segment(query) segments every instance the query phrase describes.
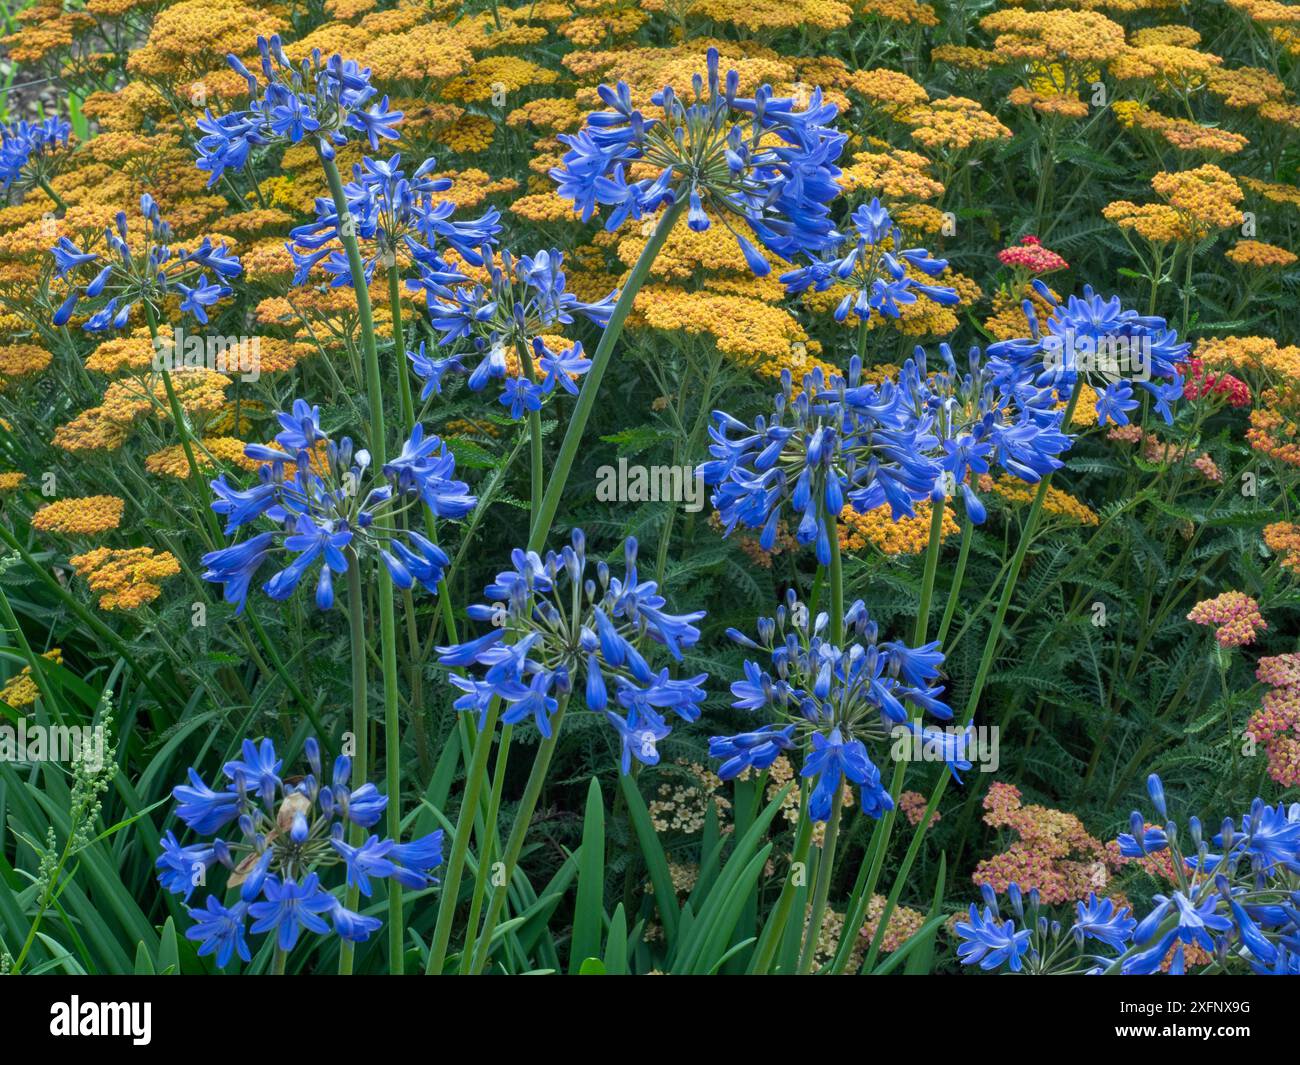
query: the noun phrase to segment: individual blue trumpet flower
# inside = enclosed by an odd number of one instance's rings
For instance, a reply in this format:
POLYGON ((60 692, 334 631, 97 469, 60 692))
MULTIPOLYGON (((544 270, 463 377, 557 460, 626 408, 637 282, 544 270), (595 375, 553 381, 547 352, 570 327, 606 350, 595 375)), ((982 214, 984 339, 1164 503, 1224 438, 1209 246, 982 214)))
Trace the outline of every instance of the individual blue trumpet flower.
MULTIPOLYGON (((209 320, 208 311, 234 291, 224 282, 243 272, 238 258, 228 252, 224 243, 216 247, 205 237, 196 248, 174 254, 171 246, 172 232, 151 195, 144 193, 139 201, 143 224, 131 232, 125 212, 118 212, 114 225, 105 229, 103 250, 83 250, 66 237, 61 237, 50 250, 55 266, 55 277, 67 284, 69 292, 52 317, 53 325, 63 326, 77 310, 88 315, 83 327, 88 332, 125 329, 137 307, 144 307, 147 314, 161 307, 169 297, 180 296, 180 310, 205 325, 209 320)), ((176 357, 167 347, 158 352, 163 369, 175 369, 176 357)))
POLYGON ((211 509, 225 517, 227 534, 263 520, 276 527, 203 555, 204 579, 223 584, 225 600, 243 610, 252 579, 270 558, 285 553, 292 557, 261 586, 273 600, 287 600, 311 569, 318 567, 315 600, 319 609, 330 609, 334 603, 333 579, 364 558, 378 557, 398 587, 408 590, 417 584, 434 593, 450 560, 438 545, 399 519, 423 503, 437 518, 458 519, 472 511, 477 502, 464 482, 455 479, 455 459, 437 436, 426 436, 418 423, 398 454, 378 471, 371 470, 369 452, 355 449, 349 437, 336 442, 320 427, 320 410, 299 398, 290 411, 278 414, 282 429, 273 446, 247 445, 246 455, 262 462, 255 485, 244 490, 230 485, 223 474, 210 483, 215 497, 211 509))
POLYGON ((940 276, 948 265, 946 260, 934 258, 925 248, 903 248, 903 239, 885 207, 874 197, 870 203, 860 206, 851 216, 855 233, 840 244, 826 247, 807 265, 798 267, 780 276, 791 296, 807 292, 844 291, 832 315, 841 323, 851 314, 864 324, 874 315, 892 318, 902 317, 902 306, 912 304, 922 297, 943 307, 959 303, 958 293, 950 286, 931 284, 928 279, 940 276))
POLYGON ((690 99, 667 86, 649 99, 659 116, 646 115, 634 105, 628 85, 602 86, 597 90, 608 110, 592 113, 580 133, 559 137, 568 149, 560 166, 550 171, 559 192, 587 222, 600 205, 610 207, 605 228, 615 230, 629 217, 639 219, 669 202, 686 204, 688 225, 698 232, 717 222, 729 228, 754 274, 767 274, 769 263, 735 223, 742 220, 765 248, 787 261, 799 252, 816 252, 839 241, 828 207, 839 193, 837 162, 847 138, 832 127, 837 111, 816 88, 802 109, 794 99, 777 97, 767 85, 748 98, 739 96, 739 75, 734 69, 721 76, 717 49, 708 49, 705 77, 694 76, 690 99), (625 175, 634 163, 657 169, 657 176, 630 182, 625 175))
POLYGON ((1108 898, 1099 900, 1094 892, 1090 892, 1088 899, 1077 903, 1077 919, 1070 929, 1080 947, 1084 944, 1085 939, 1091 938, 1101 942, 1116 952, 1123 952, 1130 941, 1137 923, 1131 916, 1129 907, 1117 907, 1113 900, 1108 898))
POLYGON ((1014 921, 998 919, 987 906, 981 915, 975 905, 971 904, 967 919, 956 924, 955 932, 962 941, 958 949, 958 956, 963 964, 979 964, 982 969, 993 970, 1006 963, 1012 972, 1020 972, 1023 966, 1022 958, 1029 949, 1032 931, 1028 929, 1017 929, 1014 921))
POLYGON ((656 672, 646 657, 656 644, 679 662, 701 636, 696 624, 705 613, 670 614, 655 582, 639 579, 636 540, 625 541, 623 578, 614 577, 605 561, 590 564, 583 532, 574 529, 572 545, 543 556, 516 548, 511 566, 485 588, 486 602, 468 608, 470 618, 492 623, 494 631, 438 650, 443 666, 481 668, 481 675, 455 682, 467 694, 454 705, 484 715, 487 702, 496 697, 508 704, 501 720, 509 724, 530 720, 545 737, 552 734, 553 718, 570 693, 579 694, 588 710, 602 715, 617 732, 623 772, 629 772, 632 758, 645 764, 658 763, 658 743, 671 732, 664 713, 671 711, 687 722, 698 718, 705 674, 673 679, 666 669, 656 672))
POLYGON ((396 139, 403 113, 389 110, 387 96, 373 103, 378 91, 370 82, 370 71, 336 54, 323 61, 319 49, 296 65, 285 54, 279 36, 257 38, 262 82, 234 54, 227 54, 227 62, 247 83, 250 100, 248 108, 215 117, 209 108, 197 123, 201 135, 196 144, 198 169, 209 172, 208 187, 216 183, 227 169, 242 170, 256 151, 276 145, 296 144, 311 136, 325 157, 333 159, 335 148, 360 135, 374 152, 381 141, 396 139))
POLYGON ((369 895, 373 876, 418 890, 437 883, 432 873, 442 863, 441 830, 404 844, 372 836, 354 848, 343 841, 347 826, 371 827, 379 820, 389 800, 368 783, 354 789, 350 786, 351 758, 337 757, 328 782, 323 779, 319 743, 310 737, 305 744, 309 772, 301 777, 282 776, 283 763, 270 739, 242 741, 241 757, 227 761, 221 770, 226 782, 219 791, 208 787, 192 767, 189 772, 191 785, 174 788, 179 820, 205 837, 230 825, 235 833, 228 838, 184 846, 168 831, 157 864, 161 886, 187 900, 200 885, 211 889, 202 906, 188 910, 196 924, 185 932, 188 939, 198 942, 200 956, 214 955, 219 968, 227 966, 236 955, 246 963, 251 958, 246 935, 270 932, 281 951, 293 950, 304 933, 325 936, 332 933, 349 942, 364 941, 382 926, 378 920, 348 910, 333 893, 344 886, 327 887, 322 878, 342 862, 346 865, 346 883, 369 895), (227 869, 226 891, 238 890, 238 900, 228 907, 208 882, 212 871, 227 869))
POLYGON ((733 629, 727 635, 747 650, 764 652, 771 665, 746 660, 743 679, 732 682, 733 707, 749 713, 760 712, 777 719, 759 728, 710 738, 710 756, 721 760, 720 778, 730 779, 747 769, 769 767, 778 755, 808 740, 812 750, 800 772, 813 781, 808 814, 815 820, 827 821, 836 791, 847 781, 859 787, 862 810, 876 819, 894 807, 868 745, 887 757, 895 728, 907 728, 912 719, 904 703, 910 701, 941 719, 951 719, 951 711, 940 699, 945 689, 935 684, 943 658, 934 643, 916 649, 897 642, 878 643, 878 629, 860 600, 851 604, 844 617, 845 643, 839 648, 825 638, 830 618, 823 613, 813 620, 791 590, 773 617, 758 619, 756 640, 733 629))

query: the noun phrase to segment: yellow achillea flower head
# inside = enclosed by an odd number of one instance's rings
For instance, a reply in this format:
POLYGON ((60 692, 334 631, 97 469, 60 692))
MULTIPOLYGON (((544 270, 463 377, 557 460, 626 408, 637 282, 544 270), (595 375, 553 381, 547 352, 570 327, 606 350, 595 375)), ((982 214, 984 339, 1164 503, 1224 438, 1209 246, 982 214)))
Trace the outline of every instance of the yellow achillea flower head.
POLYGON ((24 473, 13 471, 0 472, 0 492, 11 492, 16 490, 21 486, 25 479, 24 473))
MULTIPOLYGON (((1094 526, 1099 524, 1099 518, 1095 511, 1079 500, 1054 486, 1049 485, 1043 503, 1043 510, 1072 524, 1094 526)), ((979 477, 979 488, 982 493, 991 492, 1012 505, 1031 505, 1038 490, 1038 485, 1030 484, 1013 477, 1000 476, 995 478, 986 474, 979 477)))
MULTIPOLYGON (((233 465, 249 472, 255 471, 261 463, 244 455, 245 441, 232 437, 206 437, 194 449, 194 457, 200 474, 216 472, 221 464, 233 465)), ((189 464, 182 445, 173 445, 147 456, 145 460, 145 469, 154 475, 186 480, 191 476, 189 464)))
POLYGON ((91 590, 99 595, 99 608, 103 610, 134 610, 154 600, 161 594, 161 581, 180 572, 179 562, 168 552, 155 552, 153 548, 141 547, 130 549, 99 548, 71 558, 70 562, 78 574, 86 580, 91 590))
MULTIPOLYGON (((14 709, 19 709, 34 704, 40 695, 38 686, 31 674, 31 666, 24 666, 20 673, 9 680, 0 691, 0 702, 14 709)), ((45 653, 41 657, 58 665, 63 664, 63 656, 60 648, 55 648, 45 653)))
POLYGON ((31 524, 33 528, 43 532, 53 532, 68 535, 94 535, 117 528, 121 522, 125 505, 124 500, 110 494, 59 500, 42 507, 34 513, 31 524))
MULTIPOLYGON (((928 500, 915 503, 915 517, 901 517, 896 521, 891 518, 891 508, 887 504, 863 514, 846 505, 842 511, 837 529, 842 549, 852 551, 861 549, 871 544, 888 556, 919 554, 927 549, 933 515, 932 505, 928 500)), ((960 531, 949 507, 944 506, 941 539, 946 539, 960 531)))

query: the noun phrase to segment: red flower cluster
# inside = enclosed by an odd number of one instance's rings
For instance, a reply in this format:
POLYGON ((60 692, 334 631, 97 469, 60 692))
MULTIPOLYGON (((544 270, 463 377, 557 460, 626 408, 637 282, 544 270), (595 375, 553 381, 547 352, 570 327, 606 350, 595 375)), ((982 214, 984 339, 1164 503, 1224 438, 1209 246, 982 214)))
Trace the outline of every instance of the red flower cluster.
POLYGON ((1184 393, 1185 399, 1192 400, 1209 397, 1225 397, 1229 406, 1236 408, 1249 406, 1251 402, 1250 390, 1245 382, 1231 374, 1207 369, 1200 358, 1192 358, 1178 367, 1185 377, 1184 393))
POLYGON ((1035 275, 1049 273, 1068 268, 1068 263, 1063 257, 1042 245, 1040 239, 1035 236, 1028 235, 1021 238, 1020 244, 1006 248, 998 253, 999 260, 1005 265, 1018 268, 1022 268, 1035 275))

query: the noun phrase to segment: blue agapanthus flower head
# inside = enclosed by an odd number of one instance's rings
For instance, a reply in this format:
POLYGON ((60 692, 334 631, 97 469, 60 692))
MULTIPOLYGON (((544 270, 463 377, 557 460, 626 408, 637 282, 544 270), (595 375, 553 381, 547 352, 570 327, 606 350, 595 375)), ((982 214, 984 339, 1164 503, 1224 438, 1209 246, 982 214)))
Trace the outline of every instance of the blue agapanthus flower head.
POLYGON ((1132 397, 1134 384, 1154 396, 1156 412, 1168 423, 1173 423, 1172 403, 1182 396, 1182 377, 1177 367, 1186 360, 1191 347, 1161 317, 1141 314, 1124 306, 1118 296, 1103 298, 1088 285, 1081 296, 1070 295, 1063 304, 1040 279, 1032 282, 1036 293, 1052 307, 1049 317, 1042 323, 1031 301, 1022 304, 1031 327, 1031 337, 993 343, 988 350, 1000 372, 1019 378, 1028 366, 1037 385, 1053 389, 1061 398, 1068 398, 1081 377, 1098 391, 1097 413, 1100 423, 1128 424, 1128 413, 1139 405, 1132 397))
POLYGON ((795 295, 808 291, 823 292, 833 289, 844 293, 834 311, 835 321, 844 322, 850 314, 863 323, 875 315, 891 318, 902 317, 901 307, 925 299, 945 307, 957 304, 960 298, 953 287, 930 283, 947 269, 947 260, 935 258, 924 248, 907 248, 887 209, 875 198, 852 213, 853 232, 840 244, 827 246, 811 258, 810 263, 783 274, 781 280, 789 293, 795 295))
POLYGON ((1037 386, 1023 366, 1017 379, 996 371, 977 346, 970 349, 964 366, 959 366, 947 343, 939 345, 939 360, 931 360, 920 346, 900 372, 900 391, 940 448, 934 453, 941 471, 943 496, 962 492, 967 513, 977 525, 984 521, 987 512, 974 487, 980 476, 989 473, 994 464, 1018 480, 1035 483, 1063 465, 1060 456, 1071 447, 1072 439, 1062 429, 1063 411, 1058 410, 1054 390, 1037 386))
POLYGON ((359 240, 367 284, 372 280, 376 267, 397 265, 399 253, 437 274, 450 269, 442 258, 442 247, 452 247, 466 262, 479 266, 501 231, 499 211, 491 207, 477 220, 454 219, 455 204, 436 195, 451 189, 451 179, 434 177, 435 159, 427 157, 408 177, 401 167, 401 153, 379 160, 366 157, 353 168, 353 179, 343 187, 348 211, 342 226, 332 197, 316 198, 316 220, 291 230, 288 249, 295 264, 294 285, 303 284, 318 265, 329 274, 334 287, 353 283, 350 266, 340 240, 344 227, 359 240))
POLYGON ((65 119, 55 116, 33 123, 22 119, 0 125, 0 188, 7 190, 13 187, 28 187, 45 182, 55 175, 59 156, 58 149, 67 145, 72 131, 71 124, 65 119))
POLYGON ((648 101, 658 114, 643 114, 625 83, 601 86, 598 92, 607 109, 591 114, 581 132, 559 138, 568 148, 561 166, 550 171, 560 196, 571 201, 586 222, 601 204, 610 208, 605 227, 612 231, 629 218, 639 219, 670 202, 686 204, 688 225, 699 232, 718 222, 730 228, 754 274, 766 275, 769 263, 732 220, 741 219, 764 247, 785 260, 802 251, 816 252, 839 241, 828 206, 839 193, 837 162, 847 138, 832 127, 838 108, 823 101, 820 88, 813 91, 804 106, 794 99, 776 96, 768 85, 758 89, 752 98, 739 96, 739 75, 734 69, 721 76, 717 49, 708 49, 705 76, 695 75, 689 96, 667 86, 648 101), (627 172, 634 162, 656 168, 657 176, 629 182, 627 172))
POLYGON ((728 534, 738 525, 760 530, 760 546, 770 551, 783 516, 796 520, 796 538, 801 545, 815 544, 818 562, 826 566, 830 562, 832 526, 847 502, 862 513, 888 503, 895 517, 914 514, 913 503, 931 497, 942 470, 927 454, 936 445, 925 416, 893 382, 860 385, 861 363, 855 356, 846 379, 837 376, 827 380, 818 369, 807 375, 797 395, 787 371, 771 418, 760 417, 752 427, 722 411, 714 411, 710 431, 712 459, 700 467, 705 483, 717 486, 712 499, 728 534))
POLYGON ((226 519, 226 533, 264 522, 273 526, 236 544, 204 554, 204 579, 224 584, 224 599, 242 611, 252 579, 267 560, 289 558, 262 586, 267 595, 276 600, 288 599, 308 572, 317 567, 315 602, 323 610, 334 603, 333 579, 371 556, 382 561, 398 588, 408 589, 417 584, 434 593, 450 560, 439 546, 413 528, 403 528, 400 516, 423 504, 438 518, 458 519, 468 514, 478 503, 464 482, 455 478, 455 458, 437 436, 426 436, 418 423, 398 454, 379 470, 372 470, 369 453, 345 437, 336 442, 321 426, 320 409, 299 398, 290 411, 278 414, 281 430, 273 445, 247 445, 246 455, 261 462, 256 482, 249 488, 234 487, 223 474, 210 483, 215 497, 211 508, 226 519))
MULTIPOLYGON (((545 336, 557 333, 580 315, 601 326, 608 324, 618 293, 616 289, 597 302, 584 302, 567 289, 562 254, 553 248, 518 258, 506 249, 478 263, 484 268, 473 275, 441 261, 419 260, 420 279, 407 281, 410 287, 423 289, 431 322, 443 347, 465 342, 480 359, 468 373, 467 385, 474 391, 484 390, 492 379, 501 380, 504 390, 500 400, 517 420, 528 411, 538 410, 557 385, 576 396, 575 379, 591 368, 580 342, 558 352, 547 347, 545 336)), ((423 396, 440 390, 444 374, 465 369, 461 361, 470 355, 455 355, 453 359, 431 360, 421 348, 418 354, 408 353, 415 371, 425 382, 423 396)))
POLYGON ((731 683, 734 708, 775 718, 775 722, 730 736, 716 736, 710 739, 710 755, 723 761, 717 773, 724 781, 748 769, 765 769, 782 753, 807 738, 812 748, 801 773, 814 782, 808 811, 815 820, 827 820, 835 794, 846 781, 859 787, 863 812, 878 818, 895 805, 870 754, 869 745, 884 750, 897 729, 907 730, 912 720, 905 701, 945 721, 953 715, 941 698, 944 688, 937 683, 943 658, 936 642, 913 648, 900 642, 878 642, 878 630, 861 600, 851 604, 844 617, 845 642, 839 647, 828 640, 829 616, 823 613, 812 619, 792 591, 773 617, 758 619, 756 640, 732 628, 728 637, 749 651, 762 652, 766 661, 746 660, 743 679, 731 683))
POLYGON ((326 157, 333 158, 335 148, 358 136, 365 138, 373 152, 382 140, 396 139, 403 113, 389 110, 388 97, 375 101, 378 91, 371 83, 371 71, 336 54, 324 60, 317 49, 296 65, 285 54, 279 35, 256 40, 260 57, 261 81, 235 55, 227 54, 228 64, 247 82, 250 101, 249 108, 215 117, 209 109, 197 123, 202 136, 196 144, 198 169, 210 172, 209 187, 228 169, 243 169, 254 150, 274 145, 296 144, 311 136, 326 157))
POLYGON ((618 735, 623 772, 629 772, 632 758, 644 764, 658 763, 658 743, 671 731, 665 716, 669 710, 687 722, 698 718, 705 674, 675 679, 666 668, 654 668, 647 656, 656 645, 677 661, 698 641, 704 611, 670 614, 655 582, 641 579, 637 566, 637 544, 633 538, 624 543, 624 576, 615 577, 607 563, 589 561, 584 534, 575 529, 571 546, 544 556, 517 548, 512 554, 512 565, 485 588, 486 602, 467 608, 470 617, 493 625, 489 633, 452 646, 438 648, 441 663, 450 667, 478 666, 482 673, 452 681, 466 693, 453 705, 482 714, 488 701, 497 697, 509 705, 501 718, 507 725, 530 720, 545 737, 551 735, 553 717, 571 694, 579 695, 588 709, 605 717, 618 735))
MULTIPOLYGON (((64 235, 50 250, 57 278, 68 284, 68 294, 51 319, 57 327, 66 324, 80 305, 82 314, 91 311, 83 326, 91 332, 126 329, 137 306, 158 308, 171 296, 180 296, 180 310, 205 325, 209 320, 209 310, 234 293, 225 281, 240 275, 243 266, 223 243, 215 248, 207 236, 195 247, 177 253, 171 248, 172 232, 153 197, 146 192, 140 199, 141 222, 129 227, 126 212, 118 212, 114 225, 104 230, 104 247, 99 250, 83 250, 64 235)), ((158 352, 165 368, 171 368, 172 356, 167 350, 158 352)))
MULTIPOLYGON (((1127 975, 1184 974, 1196 953, 1211 955, 1216 970, 1228 973, 1286 974, 1295 972, 1293 959, 1300 944, 1300 895, 1293 886, 1300 854, 1300 805, 1270 807, 1257 797, 1239 824, 1227 817, 1219 834, 1207 839, 1199 818, 1189 817, 1185 835, 1169 817, 1165 789, 1158 775, 1148 777, 1147 791, 1164 827, 1148 827, 1140 811, 1132 813, 1129 833, 1118 836, 1120 855, 1133 858, 1167 854, 1160 865, 1162 881, 1173 880, 1173 887, 1154 894, 1150 909, 1139 919, 1112 898, 1100 898, 1094 893, 1075 904, 1075 918, 1067 929, 1074 945, 1061 939, 1062 922, 1044 913, 1036 892, 1031 892, 1028 908, 1014 883, 1007 892, 1013 910, 1031 933, 1024 952, 1031 973, 1118 972, 1127 975), (1099 942, 1106 950, 1099 954, 1091 945, 1099 942)), ((985 934, 973 925, 958 934, 975 943, 985 934)), ((985 901, 996 914, 997 895, 985 884, 985 901)), ((1020 969, 1008 955, 986 966, 994 969, 1006 961, 1013 972, 1020 969)))
POLYGON ((183 846, 172 832, 165 834, 156 864, 162 887, 189 900, 199 886, 210 889, 203 906, 189 909, 195 925, 186 931, 187 938, 199 943, 199 956, 215 955, 218 967, 225 967, 235 957, 251 960, 246 934, 272 933, 280 950, 293 950, 304 932, 324 936, 332 933, 349 942, 364 941, 382 926, 380 921, 346 908, 337 896, 343 885, 328 888, 321 877, 341 863, 346 867, 346 882, 370 896, 372 877, 387 879, 407 888, 421 889, 437 882, 432 872, 442 863, 441 830, 404 844, 370 835, 359 847, 344 842, 348 827, 373 828, 389 801, 369 783, 353 788, 351 760, 344 755, 335 760, 329 780, 324 779, 319 744, 311 737, 305 743, 308 774, 289 778, 271 740, 243 740, 240 756, 223 765, 224 785, 210 789, 192 767, 189 772, 191 784, 175 787, 176 817, 195 833, 215 839, 183 846), (210 882, 210 874, 226 869, 226 892, 238 890, 237 901, 227 906, 210 882))

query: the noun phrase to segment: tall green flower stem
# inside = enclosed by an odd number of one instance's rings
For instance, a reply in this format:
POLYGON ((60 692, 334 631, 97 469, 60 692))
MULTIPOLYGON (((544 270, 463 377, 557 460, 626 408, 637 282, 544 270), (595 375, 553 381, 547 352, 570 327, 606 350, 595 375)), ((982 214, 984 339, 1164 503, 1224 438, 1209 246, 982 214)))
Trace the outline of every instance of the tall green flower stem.
MULTIPOLYGON (((494 831, 490 836, 485 830, 478 858, 478 870, 473 891, 469 916, 466 925, 466 940, 462 955, 461 974, 469 974, 473 948, 475 943, 474 934, 478 926, 489 877, 486 872, 491 867, 498 842, 494 831)), ((513 727, 507 724, 502 731, 501 743, 498 748, 486 820, 486 824, 495 827, 498 819, 513 727)))
POLYGON ((500 710, 500 697, 492 697, 485 721, 472 746, 472 758, 467 768, 464 794, 440 890, 441 895, 434 933, 425 969, 426 975, 441 975, 444 967, 472 830, 479 804, 481 787, 487 774, 487 763, 500 710))
MULTIPOLYGON (((825 914, 841 816, 843 789, 842 785, 836 792, 820 849, 811 911, 799 966, 799 972, 807 972, 811 965, 820 936, 825 914)), ((821 513, 829 531, 830 552, 829 577, 831 603, 830 641, 837 647, 842 647, 844 635, 844 593, 842 563, 836 515, 829 514, 823 504, 821 513)))
MULTIPOLYGON (((543 446, 540 410, 528 410, 528 425, 530 448, 530 521, 535 522, 543 496, 543 446)), ((538 384, 536 369, 526 341, 521 336, 516 343, 516 349, 521 368, 527 379, 533 385, 538 384)))
MULTIPOLYGON (((791 870, 785 881, 775 909, 758 945, 752 972, 760 974, 768 971, 782 942, 797 890, 795 871, 806 867, 813 834, 813 823, 808 814, 808 787, 801 789, 801 808, 791 861, 791 870)), ((814 889, 813 904, 803 943, 800 970, 805 971, 802 961, 811 962, 822 927, 838 833, 843 791, 841 787, 833 800, 831 816, 823 838, 814 889)), ((830 586, 830 642, 836 646, 842 645, 844 628, 844 597, 842 563, 836 515, 829 514, 823 503, 821 513, 828 530, 830 561, 826 568, 819 567, 817 584, 825 577, 830 586)))
MULTIPOLYGON (((897 759, 894 766, 889 789, 893 804, 875 824, 851 899, 850 912, 844 925, 844 930, 860 928, 879 878, 896 818, 898 797, 901 793, 907 766, 905 760, 897 759)), ((918 646, 926 642, 929 617, 942 542, 942 528, 946 502, 932 502, 932 515, 917 614, 914 626, 912 645, 918 646)), ((958 597, 969 545, 971 523, 968 514, 964 521, 963 546, 941 629, 944 633, 951 618, 952 607, 958 597)), ((831 965, 831 972, 840 973, 846 964, 854 943, 853 935, 841 935, 841 941, 831 965)))
POLYGON ((475 945, 470 973, 481 974, 486 967, 495 929, 502 913, 511 880, 514 874, 532 816, 537 804, 558 740, 569 697, 563 697, 551 721, 551 735, 543 740, 540 744, 504 850, 500 883, 492 895, 481 931, 475 945))
MULTIPOLYGON (((382 468, 387 461, 382 382, 374 325, 365 271, 354 230, 343 223, 351 217, 337 165, 318 147, 318 153, 340 223, 340 240, 346 253, 358 308, 370 420, 370 448, 375 468, 382 468)), ((388 795, 387 824, 389 834, 394 840, 401 837, 401 768, 398 703, 397 639, 393 582, 386 566, 376 566, 384 698, 384 723, 386 782, 388 795)), ((399 975, 403 972, 404 926, 400 885, 392 882, 389 887, 389 964, 391 973, 399 975)), ((395 330, 400 330, 400 316, 395 322, 395 330)), ((390 273, 390 298, 392 293, 393 277, 390 273)), ((405 382, 405 373, 398 377, 405 382)))
POLYGON ((649 274, 650 268, 687 204, 687 198, 681 197, 665 209, 648 241, 629 274, 591 360, 592 364, 586 375, 557 456, 540 508, 534 516, 528 546, 530 550, 541 551, 546 542, 589 419, 598 397, 600 385, 636 296, 649 274))
MULTIPOLYGON (((364 592, 360 572, 360 564, 355 551, 350 547, 346 549, 349 626, 351 647, 353 756, 350 786, 355 790, 366 783, 369 774, 367 676, 364 592)), ((355 944, 345 940, 341 944, 338 973, 346 976, 352 972, 355 944)), ((348 884, 345 906, 355 912, 359 902, 359 889, 354 885, 348 884)), ((359 847, 365 840, 365 829, 355 824, 350 827, 350 845, 359 847)))
MULTIPOLYGON (((387 267, 388 294, 394 342, 394 367, 399 385, 399 395, 405 432, 408 437, 414 426, 416 417, 408 364, 400 301, 400 271, 394 256, 392 264, 387 267)), ((388 254, 395 256, 395 252, 390 250, 388 254)))
MULTIPOLYGON (((960 725, 963 729, 973 719, 1000 643, 1004 623, 1025 557, 1037 527, 1046 495, 1055 474, 1049 473, 1040 480, 993 618, 974 681, 960 725)), ((896 876, 863 966, 863 972, 869 972, 875 964, 888 924, 919 851, 933 814, 947 787, 951 772, 942 772, 922 814, 896 876)), ((1065 411, 1061 424, 1068 429, 1080 395, 1083 379, 1079 376, 1065 411)))

